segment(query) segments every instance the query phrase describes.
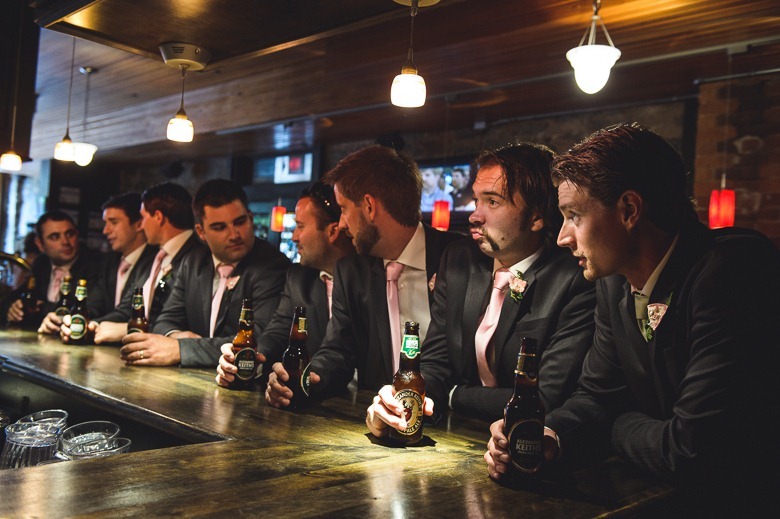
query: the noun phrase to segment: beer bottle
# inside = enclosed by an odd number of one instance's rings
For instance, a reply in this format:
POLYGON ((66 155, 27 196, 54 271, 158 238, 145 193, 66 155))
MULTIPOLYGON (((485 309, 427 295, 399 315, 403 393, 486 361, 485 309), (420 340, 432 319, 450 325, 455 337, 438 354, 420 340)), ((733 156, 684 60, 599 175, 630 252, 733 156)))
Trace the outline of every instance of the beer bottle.
POLYGON ((70 310, 71 319, 70 332, 69 344, 88 344, 88 333, 89 313, 87 307, 87 279, 79 279, 75 292, 75 301, 70 310))
POLYGON ((521 341, 515 373, 513 395, 506 404, 503 431, 508 440, 508 447, 511 458, 511 466, 516 474, 529 475, 535 474, 540 468, 543 460, 543 443, 545 410, 539 395, 537 343, 535 339, 523 337, 521 341))
POLYGON ((21 293, 20 298, 22 302, 23 317, 21 325, 23 329, 37 329, 41 320, 41 310, 38 301, 38 296, 35 289, 36 283, 34 276, 30 275, 27 280, 25 290, 21 293))
POLYGON ((407 427, 404 431, 399 431, 393 428, 390 429, 390 438, 400 443, 409 444, 419 443, 423 436, 423 407, 426 391, 425 382, 420 372, 420 355, 419 322, 405 321, 400 354, 399 370, 394 374, 393 385, 395 392, 395 399, 403 405, 407 427))
POLYGON ((66 275, 61 283, 58 300, 55 306, 54 313, 59 316, 69 315, 73 303, 73 299, 71 293, 71 275, 66 275))
POLYGON ((308 337, 306 326, 306 308, 302 306, 295 307, 289 339, 288 347, 285 351, 282 358, 283 366, 289 377, 287 384, 293 393, 290 406, 297 407, 305 405, 308 399, 310 386, 309 371, 309 356, 306 347, 306 341, 308 337))
POLYGON ((142 333, 148 332, 149 327, 145 312, 145 308, 143 296, 142 287, 134 287, 131 310, 131 316, 128 322, 128 328, 127 333, 141 332, 142 333))
POLYGON ((231 389, 246 389, 254 378, 257 367, 257 359, 256 355, 258 347, 254 332, 253 310, 252 299, 243 299, 239 322, 238 330, 232 342, 232 350, 235 357, 234 363, 237 368, 237 372, 233 381, 227 386, 231 389))

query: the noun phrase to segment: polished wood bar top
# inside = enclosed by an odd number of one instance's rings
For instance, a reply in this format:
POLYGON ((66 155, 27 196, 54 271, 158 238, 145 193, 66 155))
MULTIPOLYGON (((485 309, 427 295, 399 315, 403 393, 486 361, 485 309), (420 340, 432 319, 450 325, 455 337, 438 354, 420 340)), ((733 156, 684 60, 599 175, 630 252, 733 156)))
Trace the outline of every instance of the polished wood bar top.
POLYGON ((497 517, 530 513, 537 517, 568 517, 629 516, 642 509, 656 507, 673 493, 667 486, 642 476, 620 461, 612 459, 534 488, 500 485, 489 479, 482 456, 489 436, 487 423, 451 416, 435 427, 427 427, 420 447, 394 447, 370 436, 363 420, 372 395, 362 391, 326 400, 299 411, 279 410, 266 405, 260 391, 232 391, 215 386, 213 371, 175 368, 126 367, 119 359, 117 346, 64 346, 57 340, 25 332, 0 332, 0 377, 18 377, 156 428, 200 443, 125 454, 108 458, 65 462, 36 467, 0 471, 0 517, 50 517, 211 516, 224 515, 312 517, 497 517))

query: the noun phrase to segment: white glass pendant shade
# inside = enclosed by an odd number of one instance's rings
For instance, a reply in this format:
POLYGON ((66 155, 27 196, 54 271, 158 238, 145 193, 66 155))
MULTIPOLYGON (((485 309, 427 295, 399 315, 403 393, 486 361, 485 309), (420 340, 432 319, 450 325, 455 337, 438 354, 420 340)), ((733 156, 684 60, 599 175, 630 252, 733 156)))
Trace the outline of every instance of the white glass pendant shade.
POLYGON ((426 99, 426 87, 424 79, 415 72, 403 72, 395 77, 391 89, 391 103, 396 106, 410 108, 423 106, 426 99))
POLYGON ((12 151, 10 151, 5 153, 0 156, 0 168, 9 171, 20 171, 22 164, 22 160, 20 156, 12 151))
POLYGON ((194 128, 193 123, 189 120, 183 110, 180 110, 169 122, 167 128, 167 139, 178 142, 192 142, 194 135, 194 128))
POLYGON ((77 142, 76 143, 72 143, 74 151, 74 160, 77 165, 81 166, 85 166, 91 163, 94 155, 97 150, 97 146, 92 144, 77 142))
POLYGON ((568 51, 566 56, 574 69, 576 83, 582 91, 588 94, 594 94, 600 91, 606 84, 609 78, 611 69, 622 54, 618 49, 612 46, 591 44, 578 46, 568 51))
POLYGON ((68 135, 66 134, 62 141, 58 142, 55 146, 54 153, 54 157, 56 160, 67 161, 75 161, 75 150, 72 142, 68 135))

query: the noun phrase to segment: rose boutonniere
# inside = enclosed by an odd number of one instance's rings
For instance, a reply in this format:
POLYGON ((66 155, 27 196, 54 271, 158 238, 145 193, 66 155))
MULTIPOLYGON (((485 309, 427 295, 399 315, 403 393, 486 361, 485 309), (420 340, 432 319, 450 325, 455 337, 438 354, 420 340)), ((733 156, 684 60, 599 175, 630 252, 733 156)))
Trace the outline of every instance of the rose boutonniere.
POLYGON ((436 275, 436 273, 434 273, 434 274, 431 278, 428 283, 428 287, 431 292, 433 292, 435 287, 436 275))
POLYGON ((237 276, 229 277, 227 281, 226 287, 228 290, 232 290, 236 285, 240 279, 240 275, 237 276))
POLYGON ((644 334, 647 340, 649 341, 653 339, 654 333, 657 328, 660 324, 662 319, 667 311, 672 295, 670 294, 667 298, 665 303, 653 303, 647 305, 647 313, 648 317, 644 327, 644 334))
POLYGON ((522 272, 518 271, 513 273, 514 274, 510 279, 509 285, 510 293, 511 298, 516 302, 521 302, 524 296, 524 293, 528 283, 524 278, 522 272))

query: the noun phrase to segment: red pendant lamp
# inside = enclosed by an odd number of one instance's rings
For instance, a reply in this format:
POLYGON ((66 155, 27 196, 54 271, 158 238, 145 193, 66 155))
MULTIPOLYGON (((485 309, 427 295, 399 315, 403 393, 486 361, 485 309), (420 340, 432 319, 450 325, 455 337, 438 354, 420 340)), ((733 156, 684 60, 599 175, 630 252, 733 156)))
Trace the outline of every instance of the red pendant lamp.
POLYGON ((733 226, 735 219, 735 191, 731 189, 726 189, 726 176, 724 172, 722 176, 720 189, 712 190, 709 205, 709 228, 714 229, 733 226))
POLYGON ((441 231, 448 231, 450 224, 450 209, 448 201, 441 200, 434 202, 434 207, 432 215, 432 221, 431 226, 441 231))
POLYGON ((278 204, 272 208, 271 217, 270 230, 274 232, 282 232, 284 229, 284 216, 286 213, 286 208, 281 205, 281 199, 279 199, 278 204))

